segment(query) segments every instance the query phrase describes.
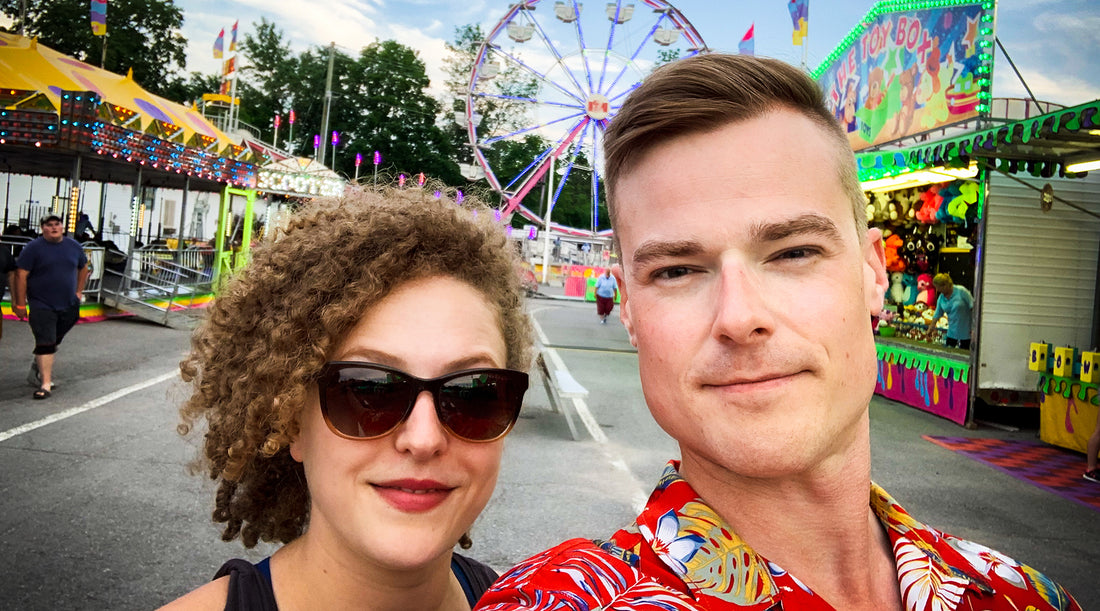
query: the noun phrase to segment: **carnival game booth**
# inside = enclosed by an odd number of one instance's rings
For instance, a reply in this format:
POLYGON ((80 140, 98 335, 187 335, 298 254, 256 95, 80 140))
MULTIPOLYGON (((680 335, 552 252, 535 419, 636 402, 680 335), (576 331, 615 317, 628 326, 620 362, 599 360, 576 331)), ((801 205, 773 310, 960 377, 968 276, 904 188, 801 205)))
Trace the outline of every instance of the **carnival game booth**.
POLYGON ((1100 343, 1097 270, 1100 239, 1100 179, 1089 169, 1100 169, 1100 99, 1069 108, 1034 101, 994 99, 991 90, 995 19, 994 2, 880 2, 814 73, 857 154, 860 177, 867 195, 869 223, 883 230, 890 284, 876 342, 879 361, 877 393, 967 426, 973 422, 975 404, 1046 406, 1049 387, 1028 365, 1029 345, 1040 340, 1056 346, 1090 347, 1100 343), (944 346, 945 320, 926 337, 939 299, 931 280, 938 273, 949 274, 955 285, 973 293, 969 350, 944 346))

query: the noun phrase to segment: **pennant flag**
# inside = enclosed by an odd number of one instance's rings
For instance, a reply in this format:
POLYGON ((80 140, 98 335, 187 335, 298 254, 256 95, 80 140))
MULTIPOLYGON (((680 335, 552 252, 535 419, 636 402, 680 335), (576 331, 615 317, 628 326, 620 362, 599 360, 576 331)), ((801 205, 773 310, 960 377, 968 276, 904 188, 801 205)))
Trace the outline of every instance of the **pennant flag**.
POLYGON ((224 35, 224 28, 222 28, 213 46, 213 58, 219 59, 223 57, 224 35))
POLYGON ((223 69, 223 77, 230 78, 236 70, 235 65, 236 56, 233 56, 224 62, 223 69))
POLYGON ((739 43, 738 49, 740 54, 749 55, 754 55, 754 24, 752 24, 739 43))
POLYGON ((803 45, 803 38, 808 37, 808 0, 789 0, 788 7, 791 17, 794 31, 792 37, 794 45, 799 46, 803 45))
POLYGON ((105 36, 107 32, 106 22, 107 0, 90 0, 90 18, 93 35, 98 36, 105 36))
POLYGON ((237 50, 237 38, 238 26, 239 20, 233 24, 231 31, 231 39, 230 44, 228 50, 231 54, 237 50))

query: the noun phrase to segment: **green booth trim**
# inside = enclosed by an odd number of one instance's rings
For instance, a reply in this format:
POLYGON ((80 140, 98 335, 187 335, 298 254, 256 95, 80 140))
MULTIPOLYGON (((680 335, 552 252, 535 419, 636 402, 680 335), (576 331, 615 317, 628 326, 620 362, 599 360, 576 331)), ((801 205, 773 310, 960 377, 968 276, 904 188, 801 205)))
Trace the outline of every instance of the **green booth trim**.
MULTIPOLYGON (((875 151, 856 154, 861 182, 940 165, 965 166, 970 159, 978 157, 997 158, 1029 158, 1021 150, 1025 147, 1040 148, 1048 157, 1066 163, 1065 155, 1055 151, 1055 144, 1069 135, 1082 140, 1080 150, 1094 149, 1099 138, 1093 131, 1100 127, 1100 99, 1059 110, 1039 116, 1007 123, 961 136, 897 151, 875 151)), ((1007 162, 1002 160, 999 171, 1008 171, 1007 162)))
POLYGON ((1068 400, 1075 393, 1078 400, 1087 401, 1094 405, 1100 406, 1100 384, 1087 383, 1078 379, 1055 376, 1048 373, 1040 373, 1040 378, 1036 388, 1042 393, 1048 395, 1061 395, 1068 400))
POLYGON ((876 352, 878 359, 893 364, 899 363, 908 368, 931 373, 942 378, 950 378, 956 381, 969 382, 970 366, 968 362, 960 361, 955 357, 944 355, 938 355, 880 343, 876 343, 876 352))

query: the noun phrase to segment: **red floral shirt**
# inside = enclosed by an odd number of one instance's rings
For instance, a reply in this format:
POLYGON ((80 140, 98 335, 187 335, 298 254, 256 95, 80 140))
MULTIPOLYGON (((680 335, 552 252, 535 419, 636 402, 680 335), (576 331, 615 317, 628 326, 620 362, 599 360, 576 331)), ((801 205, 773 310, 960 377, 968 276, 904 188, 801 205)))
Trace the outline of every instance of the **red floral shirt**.
MULTIPOLYGON (((678 473, 678 462, 670 462, 645 508, 632 525, 615 533, 609 542, 573 539, 528 559, 504 574, 480 600, 477 610, 498 611, 509 609, 651 609, 663 611, 769 609, 830 610, 834 609, 793 575, 756 553, 704 502, 678 473)), ((878 486, 871 484, 870 505, 887 530, 895 555, 901 593, 907 611, 1081 611, 1078 603, 1050 578, 989 548, 938 531, 915 520, 878 486)))

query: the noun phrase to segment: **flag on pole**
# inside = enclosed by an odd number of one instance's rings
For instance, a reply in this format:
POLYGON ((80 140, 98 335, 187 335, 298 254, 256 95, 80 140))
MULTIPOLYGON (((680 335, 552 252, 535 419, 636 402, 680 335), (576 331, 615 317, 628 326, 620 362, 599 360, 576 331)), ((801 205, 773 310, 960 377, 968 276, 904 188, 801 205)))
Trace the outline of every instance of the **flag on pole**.
POLYGON ((230 92, 230 81, 227 79, 221 82, 219 89, 219 94, 224 95, 228 95, 230 92))
POLYGON ((228 48, 228 52, 232 53, 237 50, 237 38, 238 26, 239 20, 233 24, 231 31, 231 39, 230 44, 228 48))
POLYGON ((792 37, 794 45, 799 46, 803 45, 803 38, 808 37, 808 0, 789 0, 788 7, 791 17, 794 31, 792 37))
POLYGON ((739 43, 738 49, 740 54, 749 55, 754 55, 754 24, 752 24, 739 43))
POLYGON ((223 69, 223 76, 227 79, 232 78, 236 70, 235 63, 236 56, 233 56, 224 62, 223 69))
POLYGON ((98 36, 105 36, 107 32, 106 22, 107 0, 90 0, 90 18, 93 35, 98 36))
POLYGON ((213 58, 219 59, 223 57, 224 39, 224 28, 222 28, 213 46, 213 58))

